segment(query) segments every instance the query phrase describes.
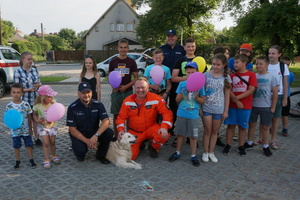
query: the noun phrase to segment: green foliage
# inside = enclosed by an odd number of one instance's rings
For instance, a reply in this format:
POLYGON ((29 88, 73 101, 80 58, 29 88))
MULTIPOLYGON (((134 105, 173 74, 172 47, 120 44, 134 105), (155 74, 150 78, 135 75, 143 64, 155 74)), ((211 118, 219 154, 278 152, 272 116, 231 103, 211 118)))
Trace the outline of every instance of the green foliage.
POLYGON ((51 43, 52 47, 52 49, 47 49, 50 50, 70 50, 71 48, 70 43, 64 39, 56 35, 49 35, 44 38, 47 40, 51 43))
POLYGON ((14 27, 12 22, 10 21, 2 20, 2 44, 7 45, 8 43, 8 39, 14 35, 15 33, 14 27))
POLYGON ((69 44, 68 46, 72 48, 70 49, 74 49, 74 45, 73 44, 74 42, 77 38, 75 31, 71 29, 65 28, 64 28, 60 30, 58 34, 59 37, 63 39, 69 44))
POLYGON ((271 1, 265 0, 254 0, 246 1, 226 0, 228 8, 232 12, 236 11, 238 14, 234 15, 241 17, 237 19, 237 25, 232 32, 237 36, 243 36, 241 41, 246 41, 252 43, 257 50, 256 54, 265 54, 271 45, 279 45, 283 47, 283 53, 288 56, 293 57, 300 54, 300 5, 298 0, 275 0, 271 1), (247 2, 247 7, 243 6, 247 2))
POLYGON ((135 2, 138 6, 144 3, 148 3, 151 8, 152 9, 142 16, 141 15, 139 24, 137 28, 137 32, 138 38, 144 47, 149 47, 158 46, 162 44, 165 39, 165 34, 166 30, 171 29, 176 29, 180 33, 181 26, 183 28, 184 38, 191 36, 198 38, 204 39, 208 38, 212 30, 212 26, 208 23, 204 23, 207 16, 209 16, 209 11, 216 8, 217 4, 220 0, 206 0, 202 1, 194 0, 163 0, 165 1, 157 0, 141 0, 135 2))

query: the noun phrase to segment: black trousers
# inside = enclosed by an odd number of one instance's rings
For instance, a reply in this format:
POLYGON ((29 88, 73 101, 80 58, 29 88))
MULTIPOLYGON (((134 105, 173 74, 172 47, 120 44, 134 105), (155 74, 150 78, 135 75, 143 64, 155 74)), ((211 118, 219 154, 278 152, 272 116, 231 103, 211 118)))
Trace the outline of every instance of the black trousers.
MULTIPOLYGON (((98 137, 98 142, 100 143, 97 151, 96 156, 103 157, 105 157, 109 147, 110 142, 112 139, 114 135, 113 130, 109 128, 98 137)), ((70 136, 72 143, 72 148, 74 153, 77 157, 84 158, 88 150, 88 148, 86 144, 80 140, 79 140, 70 134, 70 136)))

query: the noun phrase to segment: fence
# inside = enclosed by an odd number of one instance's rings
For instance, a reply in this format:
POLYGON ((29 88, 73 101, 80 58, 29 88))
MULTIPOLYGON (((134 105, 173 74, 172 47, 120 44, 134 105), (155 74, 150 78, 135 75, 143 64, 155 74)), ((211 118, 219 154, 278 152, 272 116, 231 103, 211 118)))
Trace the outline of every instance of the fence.
POLYGON ((85 59, 85 55, 93 56, 93 57, 97 63, 98 63, 113 55, 118 53, 118 51, 116 50, 57 50, 53 51, 47 51, 46 54, 46 58, 47 62, 76 62, 80 61, 81 62, 85 59))

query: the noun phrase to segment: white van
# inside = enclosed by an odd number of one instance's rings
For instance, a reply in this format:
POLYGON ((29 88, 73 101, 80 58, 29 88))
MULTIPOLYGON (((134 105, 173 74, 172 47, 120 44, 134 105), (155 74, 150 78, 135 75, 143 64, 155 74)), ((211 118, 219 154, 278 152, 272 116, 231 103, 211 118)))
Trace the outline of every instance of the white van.
POLYGON ((20 53, 18 52, 14 49, 10 47, 0 45, 0 98, 2 98, 5 92, 5 89, 7 85, 13 83, 13 79, 14 71, 20 67, 19 60, 20 62, 20 53))

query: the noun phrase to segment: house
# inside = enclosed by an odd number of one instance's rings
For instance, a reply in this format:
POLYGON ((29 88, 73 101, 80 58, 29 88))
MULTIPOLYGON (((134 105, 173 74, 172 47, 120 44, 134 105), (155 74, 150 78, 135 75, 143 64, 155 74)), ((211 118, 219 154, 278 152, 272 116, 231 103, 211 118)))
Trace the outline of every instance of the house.
POLYGON ((136 31, 135 31, 139 21, 139 17, 135 10, 135 7, 132 6, 131 0, 116 0, 108 9, 92 26, 84 36, 86 40, 86 50, 116 50, 119 39, 127 39, 129 42, 129 46, 130 50, 139 50, 143 49, 142 45, 137 41, 136 31))
POLYGON ((50 33, 48 34, 44 31, 43 33, 39 33, 36 28, 35 30, 34 28, 34 33, 33 31, 30 35, 29 33, 29 36, 34 36, 38 38, 41 37, 51 35, 57 35, 56 31, 55 33, 50 33))
POLYGON ((25 37, 24 39, 25 34, 20 30, 17 28, 15 30, 15 34, 10 38, 8 39, 8 43, 10 46, 14 43, 12 42, 19 41, 26 41, 25 37))

